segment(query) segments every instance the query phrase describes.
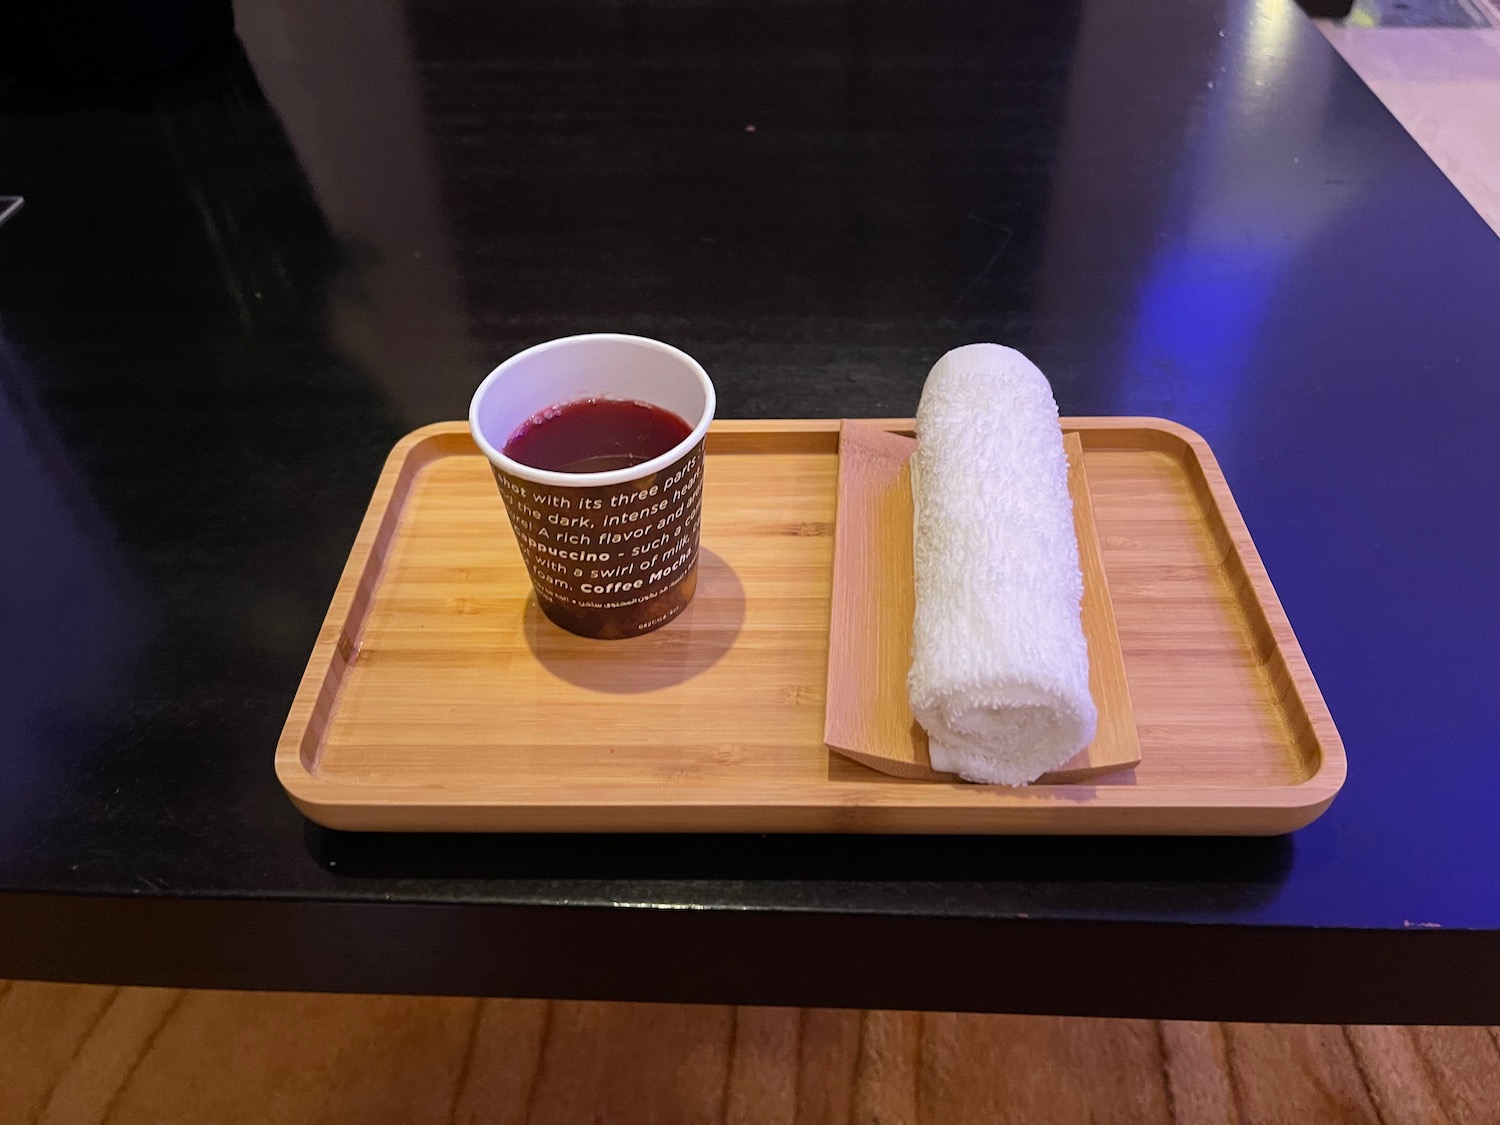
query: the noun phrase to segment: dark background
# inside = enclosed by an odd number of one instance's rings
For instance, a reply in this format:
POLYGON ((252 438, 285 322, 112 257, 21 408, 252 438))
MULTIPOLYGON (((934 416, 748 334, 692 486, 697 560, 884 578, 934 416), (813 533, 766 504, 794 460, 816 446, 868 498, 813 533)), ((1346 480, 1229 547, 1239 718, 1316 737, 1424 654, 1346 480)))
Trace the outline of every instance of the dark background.
POLYGON ((0 102, 0 191, 27 197, 0 237, 0 889, 0 974, 213 984, 626 995, 1342 1018, 1500 1018, 1500 984, 1464 981, 1452 929, 1491 930, 1500 919, 1494 672, 1497 464, 1490 424, 1500 403, 1500 243, 1293 6, 1269 0, 1189 0, 1142 9, 1110 3, 494 3, 489 0, 245 0, 237 31, 168 70, 109 81, 15 74, 0 102), (1347 745, 1351 776, 1329 814, 1296 836, 1276 840, 354 837, 306 825, 276 786, 272 748, 384 455, 412 427, 463 416, 473 386, 501 358, 540 339, 589 330, 637 331, 684 347, 714 375, 723 417, 909 415, 929 366, 948 347, 988 339, 1022 348, 1048 373, 1064 414, 1163 414, 1201 431, 1215 448, 1347 745), (1153 966, 1129 980, 961 984, 958 964, 928 965, 893 992, 875 953, 881 935, 933 949, 1105 943, 1153 966), (1316 987, 1270 968, 1207 987, 1199 970, 1212 946, 1340 972, 1316 987), (870 944, 825 973, 747 950, 825 946, 833 935, 870 944), (643 968, 645 957, 677 961, 677 981, 643 968))

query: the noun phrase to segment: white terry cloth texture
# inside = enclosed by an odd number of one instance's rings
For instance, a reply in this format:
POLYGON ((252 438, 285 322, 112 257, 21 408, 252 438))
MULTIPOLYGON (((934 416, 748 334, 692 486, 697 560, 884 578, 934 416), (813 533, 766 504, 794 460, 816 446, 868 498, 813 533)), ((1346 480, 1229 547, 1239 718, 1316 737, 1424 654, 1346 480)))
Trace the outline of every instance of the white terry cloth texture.
POLYGON ((913 715, 927 732, 932 767, 975 782, 1021 786, 1062 765, 1093 740, 1098 715, 1089 691, 1087 647, 1081 623, 1082 578, 1057 407, 1045 375, 1020 352, 995 344, 974 344, 947 352, 930 371, 921 396, 916 423, 918 446, 913 462, 915 615, 908 687, 913 715))

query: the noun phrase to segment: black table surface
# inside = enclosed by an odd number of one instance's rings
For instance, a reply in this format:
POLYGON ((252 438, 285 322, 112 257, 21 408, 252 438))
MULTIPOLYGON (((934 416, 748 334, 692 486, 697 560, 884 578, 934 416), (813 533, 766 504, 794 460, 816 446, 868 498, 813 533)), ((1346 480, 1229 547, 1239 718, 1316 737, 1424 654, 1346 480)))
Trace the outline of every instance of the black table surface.
POLYGON ((95 90, 12 88, 0 109, 0 191, 26 197, 0 241, 0 976, 236 987, 443 992, 1316 1020, 1500 1021, 1500 758, 1496 708, 1500 467, 1491 428, 1500 404, 1500 242, 1296 9, 1277 0, 695 3, 248 0, 238 11, 239 39, 171 73, 95 90), (605 328, 659 336, 699 357, 717 381, 721 417, 909 415, 930 364, 949 347, 983 339, 1022 347, 1048 372, 1064 414, 1162 414, 1199 430, 1214 446, 1347 745, 1350 779, 1327 815, 1293 837, 1255 840, 781 837, 363 836, 319 830, 297 815, 274 779, 273 746, 386 451, 412 427, 462 416, 476 381, 506 354, 549 337, 605 328))

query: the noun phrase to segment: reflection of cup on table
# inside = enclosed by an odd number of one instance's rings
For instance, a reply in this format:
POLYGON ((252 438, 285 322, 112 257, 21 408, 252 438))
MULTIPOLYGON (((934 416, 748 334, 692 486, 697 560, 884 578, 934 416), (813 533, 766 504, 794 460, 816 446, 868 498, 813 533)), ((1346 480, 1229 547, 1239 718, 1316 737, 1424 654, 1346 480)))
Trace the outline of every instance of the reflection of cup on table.
POLYGON ((703 477, 703 442, 715 409, 715 389, 702 367, 679 349, 645 338, 614 333, 566 337, 530 348, 506 360, 483 381, 472 399, 469 421, 474 440, 490 461, 541 610, 557 625, 582 636, 609 639, 636 636, 668 623, 686 607, 696 588, 703 477))

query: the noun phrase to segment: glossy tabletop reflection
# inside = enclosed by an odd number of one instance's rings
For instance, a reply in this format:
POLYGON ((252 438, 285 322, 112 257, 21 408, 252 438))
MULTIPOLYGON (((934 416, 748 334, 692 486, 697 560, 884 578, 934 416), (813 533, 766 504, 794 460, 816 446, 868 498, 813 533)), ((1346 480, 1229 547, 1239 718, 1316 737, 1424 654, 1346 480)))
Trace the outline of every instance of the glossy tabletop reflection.
POLYGON ((1062 3, 498 4, 488 0, 244 0, 237 39, 171 72, 98 89, 10 89, 0 107, 0 193, 26 198, 0 235, 0 975, 153 983, 578 995, 1314 1019, 1500 1020, 1500 985, 1473 970, 1500 952, 1500 731, 1495 708, 1500 488, 1500 243, 1293 5, 1280 0, 1062 3), (1215 448, 1347 745, 1350 780, 1327 816, 1291 838, 1264 840, 414 837, 337 835, 303 822, 275 782, 272 749, 386 451, 414 426, 461 417, 481 375, 517 348, 590 329, 638 332, 682 346, 714 375, 721 417, 909 415, 936 356, 976 339, 1021 347, 1049 374, 1064 414, 1163 414, 1200 431, 1215 448), (963 964, 1064 950, 1083 970, 972 981, 963 964))

